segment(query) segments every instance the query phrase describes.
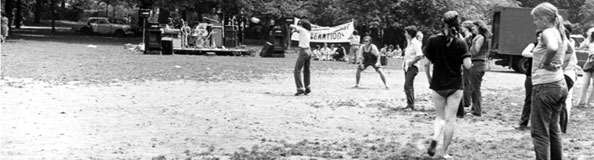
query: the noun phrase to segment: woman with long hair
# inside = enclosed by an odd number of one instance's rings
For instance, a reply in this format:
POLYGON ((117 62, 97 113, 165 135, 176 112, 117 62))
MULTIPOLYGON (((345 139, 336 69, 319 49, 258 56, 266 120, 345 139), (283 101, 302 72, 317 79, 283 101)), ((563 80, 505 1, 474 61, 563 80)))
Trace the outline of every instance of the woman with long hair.
POLYGON ((532 10, 531 14, 538 29, 543 31, 542 35, 543 43, 541 43, 533 50, 532 77, 533 88, 532 99, 532 107, 530 120, 532 125, 531 130, 536 158, 545 160, 552 159, 562 159, 562 145, 560 125, 559 126, 560 112, 563 107, 568 94, 567 84, 566 84, 562 67, 567 46, 568 41, 565 32, 564 26, 562 25, 563 19, 559 14, 558 9, 552 4, 546 2, 538 5, 532 10))
MULTIPOLYGON (((462 82, 461 68, 462 64, 466 68, 470 68, 472 64, 468 50, 468 46, 460 34, 460 20, 456 11, 447 11, 443 17, 444 27, 442 33, 428 38, 427 43, 423 51, 424 54, 433 66, 433 77, 429 77, 430 87, 433 91, 433 100, 436 112, 436 118, 434 124, 434 133, 429 147, 427 153, 435 158, 452 158, 446 153, 453 137, 456 118, 456 114, 462 95, 462 91, 463 87, 462 82), (436 151, 439 138, 443 138, 443 145, 436 151)), ((424 66, 429 69, 430 64, 424 66)))
POLYGON ((482 110, 481 101, 482 97, 480 89, 482 83, 482 79, 487 69, 487 64, 486 64, 490 41, 491 34, 488 29, 486 23, 481 20, 473 21, 472 32, 474 36, 470 49, 471 57, 473 65, 469 70, 468 75, 470 82, 470 95, 472 103, 472 115, 478 116, 482 116, 482 110))

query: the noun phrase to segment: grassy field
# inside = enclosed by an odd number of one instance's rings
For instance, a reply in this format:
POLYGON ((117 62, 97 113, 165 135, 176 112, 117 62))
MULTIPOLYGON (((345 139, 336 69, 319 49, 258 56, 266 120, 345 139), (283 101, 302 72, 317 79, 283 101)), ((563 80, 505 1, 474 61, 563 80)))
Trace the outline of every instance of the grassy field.
MULTIPOLYGON (((425 148, 431 129, 434 115, 423 71, 417 77, 417 95, 421 110, 416 112, 397 110, 404 101, 400 88, 403 82, 400 59, 392 59, 385 68, 394 87, 390 90, 378 90, 372 85, 368 88, 359 90, 344 89, 353 84, 355 66, 341 62, 312 61, 314 79, 328 82, 329 86, 318 85, 315 92, 326 97, 296 98, 289 95, 295 90, 280 84, 290 82, 296 54, 288 54, 286 58, 179 55, 145 55, 123 49, 125 43, 138 44, 141 37, 120 38, 105 36, 90 36, 67 32, 52 34, 42 30, 25 29, 14 32, 6 43, 2 43, 1 70, 3 94, 1 99, 14 98, 20 93, 24 95, 39 90, 59 94, 49 98, 65 99, 58 102, 56 110, 70 110, 66 107, 86 106, 85 110, 98 110, 102 112, 87 115, 96 116, 108 113, 123 117, 135 117, 136 110, 146 116, 158 111, 154 116, 165 116, 160 121, 168 122, 172 119, 186 119, 198 127, 188 126, 167 128, 177 133, 170 135, 203 139, 202 143, 185 143, 181 145, 165 140, 160 142, 173 145, 165 150, 169 152, 155 154, 135 154, 114 146, 105 147, 106 152, 90 149, 73 150, 67 154, 55 154, 51 151, 36 151, 45 154, 23 153, 24 147, 14 144, 18 132, 14 131, 2 135, 0 154, 7 159, 79 159, 78 155, 89 155, 85 159, 144 159, 155 158, 178 159, 401 159, 427 159, 425 148), (180 105, 185 99, 164 99, 163 101, 180 101, 171 107, 139 109, 151 105, 128 102, 150 99, 128 98, 136 96, 159 97, 161 92, 141 94, 127 89, 150 84, 156 81, 164 84, 188 81, 196 83, 183 83, 178 90, 196 90, 198 96, 189 96, 185 98, 201 101, 201 105, 180 105), (110 84, 132 84, 111 92, 101 92, 96 94, 116 99, 86 96, 67 103, 66 95, 83 94, 87 91, 105 89, 111 91, 110 84), (202 133, 197 135, 194 130, 214 130, 224 135, 227 129, 240 133, 218 139, 202 133), (197 109, 202 109, 214 112, 204 113, 208 121, 181 114, 197 109), (30 83, 49 83, 40 89, 28 87, 24 80, 30 83), (54 91, 63 88, 69 88, 72 83, 76 83, 71 94, 54 91), (89 105, 94 100, 117 101, 112 104, 89 105), (215 106, 230 110, 221 115, 209 106, 215 106), (122 113, 107 112, 98 108, 113 109, 117 105, 122 113), (246 96, 229 100, 229 95, 242 95, 246 96), (241 120, 231 125, 228 118, 241 120), (270 125, 275 121, 281 121, 283 125, 270 125), (87 89, 87 86, 99 86, 99 89, 87 89), (284 128, 286 120, 287 126, 297 127, 290 129, 284 128), (214 126, 205 129, 201 126, 214 126), (247 120, 262 121, 256 123, 247 120)), ((532 142, 528 131, 514 130, 523 102, 523 76, 503 68, 493 67, 492 71, 487 73, 483 91, 483 101, 486 112, 483 117, 469 117, 458 120, 459 124, 451 151, 456 159, 533 159, 532 142)), ((563 135, 564 154, 570 159, 594 159, 594 108, 574 108, 568 132, 563 135)), ((26 97, 24 101, 5 102, 2 107, 3 113, 12 113, 23 108, 44 108, 43 101, 31 102, 26 97)), ((364 74, 369 85, 376 83, 377 75, 369 69, 364 74)), ((34 121, 23 116, 9 115, 17 120, 34 121)), ((148 153, 147 148, 127 146, 148 153)), ((165 127, 168 125, 155 122, 156 127, 165 127)), ((136 124, 118 129, 135 128, 136 124)), ((150 91, 161 86, 148 86, 150 91)), ((95 123, 111 124, 112 120, 95 123)), ((105 136, 118 133, 115 129, 105 136)), ((574 97, 580 97, 576 90, 574 97)), ((155 136, 147 133, 144 137, 155 136)), ((44 111, 54 111, 50 108, 44 111)))

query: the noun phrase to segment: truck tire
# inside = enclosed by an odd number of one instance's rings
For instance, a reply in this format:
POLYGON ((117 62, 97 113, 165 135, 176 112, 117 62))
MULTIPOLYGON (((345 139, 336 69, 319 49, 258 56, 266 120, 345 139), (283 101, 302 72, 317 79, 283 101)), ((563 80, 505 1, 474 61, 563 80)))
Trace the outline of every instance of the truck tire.
POLYGON ((511 65, 512 69, 517 72, 520 73, 526 73, 529 65, 531 65, 529 59, 523 57, 519 59, 514 59, 511 65))
POLYGON ((124 37, 125 36, 125 32, 122 30, 116 30, 115 35, 118 37, 124 37))
POLYGON ((92 34, 92 33, 91 29, 87 27, 83 27, 80 31, 81 31, 81 33, 88 35, 92 34))
POLYGON ((522 57, 524 58, 520 59, 517 66, 520 73, 523 73, 530 72, 532 71, 528 71, 528 68, 531 64, 532 66, 530 59, 528 58, 522 57))

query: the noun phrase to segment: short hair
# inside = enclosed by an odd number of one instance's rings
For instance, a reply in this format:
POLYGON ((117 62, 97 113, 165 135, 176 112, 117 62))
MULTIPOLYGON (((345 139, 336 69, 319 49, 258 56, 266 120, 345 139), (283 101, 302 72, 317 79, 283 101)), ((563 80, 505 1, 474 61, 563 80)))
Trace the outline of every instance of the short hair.
POLYGON ((354 30, 353 33, 353 35, 359 35, 358 31, 356 30, 354 30))
POLYGON ((306 19, 301 19, 299 22, 300 25, 304 28, 309 31, 311 31, 311 23, 306 19))
POLYGON ((363 37, 363 40, 368 39, 369 42, 371 43, 373 39, 371 36, 367 36, 363 37))
POLYGON ((409 35, 409 36, 413 38, 416 37, 418 31, 416 26, 408 26, 406 27, 405 28, 405 33, 409 35))

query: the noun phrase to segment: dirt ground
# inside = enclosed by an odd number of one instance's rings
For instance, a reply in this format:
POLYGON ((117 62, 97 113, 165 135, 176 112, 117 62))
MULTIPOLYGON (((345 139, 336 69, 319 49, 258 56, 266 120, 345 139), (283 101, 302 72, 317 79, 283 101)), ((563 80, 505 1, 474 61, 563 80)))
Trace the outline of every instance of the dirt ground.
MULTIPOLYGON (((3 44, 0 104, 2 108, 1 123, 0 159, 313 159, 429 159, 425 152, 432 133, 432 123, 435 114, 424 72, 420 72, 415 81, 415 93, 419 111, 401 110, 406 102, 403 90, 404 74, 399 68, 400 59, 394 59, 386 69, 390 90, 384 89, 378 75, 370 68, 362 74, 362 88, 351 88, 354 84, 355 66, 336 62, 312 62, 312 94, 305 96, 293 97, 295 90, 291 69, 296 55, 281 59, 265 59, 257 57, 211 57, 191 55, 172 55, 173 62, 188 61, 207 62, 206 66, 194 63, 165 64, 168 70, 123 73, 115 74, 130 67, 112 67, 122 59, 143 59, 142 55, 135 55, 115 46, 101 46, 109 49, 96 51, 103 54, 92 62, 77 58, 81 53, 68 52, 48 53, 43 56, 32 58, 34 54, 44 48, 18 49, 19 43, 41 43, 36 41, 21 40, 3 44), (254 71, 246 71, 222 64, 237 61, 256 64, 248 67, 274 68, 254 71), (50 70, 64 71, 61 66, 77 65, 92 64, 98 66, 84 69, 80 75, 76 68, 62 74, 50 70), (190 72, 200 72, 199 76, 209 76, 199 79, 194 75, 183 75, 190 72), (92 71, 106 66, 113 66, 104 72, 92 71), (140 75, 156 75, 162 78, 147 78, 140 75), (40 63, 29 59, 39 59, 46 62, 40 63), (224 74, 229 70, 242 71, 224 74), (211 69, 218 73, 210 75, 211 69)), ((534 159, 533 146, 529 131, 519 131, 515 129, 523 104, 524 92, 523 86, 524 76, 494 65, 491 72, 486 72, 483 83, 484 116, 480 117, 468 116, 457 120, 456 133, 449 152, 455 159, 534 159)), ((563 136, 564 154, 570 159, 594 159, 594 146, 593 107, 574 109, 568 133, 563 136)), ((83 47, 88 44, 59 44, 67 48, 83 47)), ((574 98, 579 96, 578 91, 574 91, 574 98)), ((575 86, 582 86, 580 80, 575 86)), ((139 66, 143 63, 127 65, 139 66)))

